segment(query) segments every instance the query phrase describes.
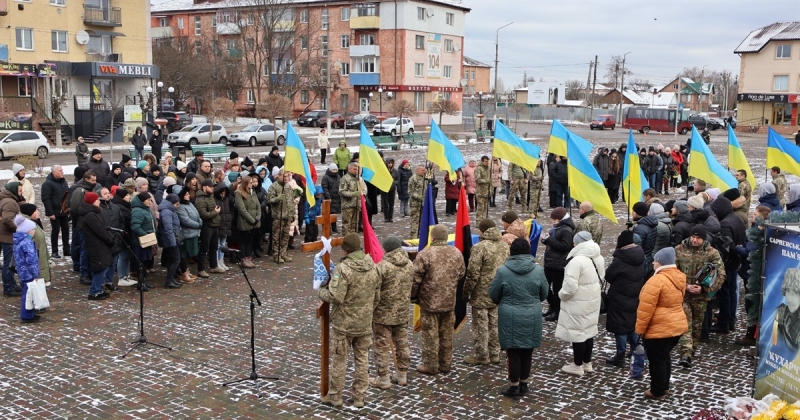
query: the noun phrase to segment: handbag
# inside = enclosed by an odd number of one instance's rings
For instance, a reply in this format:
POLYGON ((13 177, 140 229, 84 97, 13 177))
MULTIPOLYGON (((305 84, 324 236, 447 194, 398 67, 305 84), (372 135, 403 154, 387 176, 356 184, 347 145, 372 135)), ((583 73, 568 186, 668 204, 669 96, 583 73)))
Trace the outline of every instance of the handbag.
POLYGON ((600 314, 607 314, 607 299, 606 284, 606 280, 600 276, 599 271, 596 265, 592 259, 592 261, 599 280, 600 280, 601 284, 601 296, 600 314))
POLYGON ((153 232, 138 237, 139 242, 141 248, 146 248, 157 244, 157 238, 155 232, 155 227, 153 223, 153 232))

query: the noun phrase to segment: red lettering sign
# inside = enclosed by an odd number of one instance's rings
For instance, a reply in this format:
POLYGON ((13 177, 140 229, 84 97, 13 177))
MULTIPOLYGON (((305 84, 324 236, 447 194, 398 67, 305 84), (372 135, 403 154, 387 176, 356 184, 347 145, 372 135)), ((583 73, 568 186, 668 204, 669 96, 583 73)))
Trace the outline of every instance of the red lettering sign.
POLYGON ((115 66, 103 65, 99 65, 99 70, 101 73, 110 74, 117 74, 118 72, 117 67, 115 66))

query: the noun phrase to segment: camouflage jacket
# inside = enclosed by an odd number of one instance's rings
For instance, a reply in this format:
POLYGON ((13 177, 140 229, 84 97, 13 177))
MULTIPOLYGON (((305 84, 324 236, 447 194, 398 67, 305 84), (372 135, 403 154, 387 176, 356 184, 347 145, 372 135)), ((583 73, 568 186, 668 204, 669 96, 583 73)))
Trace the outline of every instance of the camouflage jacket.
POLYGON ((509 163, 508 172, 509 178, 510 180, 521 179, 527 179, 528 175, 528 171, 521 166, 517 165, 513 163, 509 163))
POLYGON ((271 213, 275 219, 287 219, 292 220, 295 214, 294 209, 295 208, 294 195, 292 188, 288 185, 278 182, 272 183, 267 192, 267 203, 270 207, 271 213), (283 200, 279 199, 280 194, 284 195, 283 200))
POLYGON ((752 197, 752 187, 748 180, 746 179, 739 182, 738 187, 741 196, 745 198, 745 202, 742 207, 744 207, 748 213, 750 208, 752 197))
POLYGON ((781 207, 785 206, 787 200, 786 196, 788 191, 788 185, 785 177, 783 174, 779 174, 774 177, 772 181, 775 186, 776 190, 776 194, 780 201, 781 207))
POLYGON ((466 268, 464 262, 463 256, 459 250, 452 246, 448 245, 446 241, 433 242, 429 247, 419 252, 414 262, 414 282, 411 293, 412 299, 417 299, 422 310, 431 313, 446 313, 454 310, 456 302, 456 291, 459 280, 465 273, 466 268))
POLYGON ((491 183, 491 179, 490 174, 489 167, 479 163, 474 172, 477 187, 476 190, 476 196, 481 197, 488 197, 490 189, 491 183))
POLYGON ((339 193, 341 201, 341 209, 359 208, 360 187, 358 178, 348 173, 341 178, 339 186, 339 193))
POLYGON ((592 210, 581 215, 576 225, 575 233, 582 231, 586 231, 590 233, 594 242, 600 245, 603 233, 603 229, 602 220, 599 214, 596 211, 592 210))
POLYGON ((409 180, 408 185, 408 191, 410 199, 410 205, 413 207, 421 207, 423 204, 425 193, 425 182, 424 177, 420 176, 415 173, 409 180))
POLYGON ((334 269, 329 283, 319 289, 318 294, 320 299, 331 304, 332 308, 330 322, 333 329, 340 333, 350 336, 362 336, 371 334, 373 312, 380 299, 381 282, 379 273, 372 259, 361 251, 357 251, 346 256, 334 269))
POLYGON ((402 325, 407 323, 409 318, 410 298, 414 274, 413 264, 409 258, 407 253, 401 249, 396 249, 384 255, 383 259, 377 266, 381 281, 380 301, 373 314, 373 323, 385 325, 402 325))
MULTIPOLYGON (((715 265, 717 270, 717 275, 715 283, 710 289, 714 291, 718 290, 726 280, 726 274, 724 266, 718 251, 712 247, 710 243, 706 240, 700 247, 695 247, 691 246, 691 238, 687 238, 675 247, 676 259, 676 265, 687 277, 686 285, 696 285, 698 281, 695 276, 707 262, 715 265)), ((687 301, 696 300, 710 300, 707 293, 694 294, 686 292, 684 299, 687 301)))
POLYGON ((518 218, 511 223, 508 227, 505 232, 502 236, 502 239, 509 247, 513 241, 518 238, 525 238, 527 235, 527 230, 522 220, 518 218))
POLYGON ((472 247, 463 291, 463 295, 474 308, 492 308, 496 306, 489 296, 489 286, 494 278, 497 268, 504 264, 509 255, 509 247, 501 239, 500 232, 495 228, 491 228, 482 233, 480 242, 472 247))
POLYGON ((536 183, 536 185, 539 185, 543 180, 543 171, 542 167, 537 165, 536 169, 532 175, 530 177, 532 183, 536 183))

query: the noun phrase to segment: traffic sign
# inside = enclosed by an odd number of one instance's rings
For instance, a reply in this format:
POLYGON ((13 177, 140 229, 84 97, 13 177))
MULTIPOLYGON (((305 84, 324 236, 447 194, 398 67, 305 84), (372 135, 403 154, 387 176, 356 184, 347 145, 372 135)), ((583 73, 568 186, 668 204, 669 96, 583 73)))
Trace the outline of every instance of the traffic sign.
POLYGON ((678 108, 679 111, 683 111, 684 107, 684 103, 680 102, 682 103, 679 103, 678 108))

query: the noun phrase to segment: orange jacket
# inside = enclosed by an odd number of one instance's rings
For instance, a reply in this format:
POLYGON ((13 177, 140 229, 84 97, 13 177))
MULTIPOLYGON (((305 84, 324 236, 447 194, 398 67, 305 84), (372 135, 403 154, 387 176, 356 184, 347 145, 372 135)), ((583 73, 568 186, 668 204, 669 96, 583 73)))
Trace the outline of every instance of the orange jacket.
POLYGON ((662 266, 645 284, 640 293, 635 332, 647 339, 666 338, 679 336, 688 331, 688 324, 683 307, 684 295, 686 291, 686 277, 676 266, 662 266))

